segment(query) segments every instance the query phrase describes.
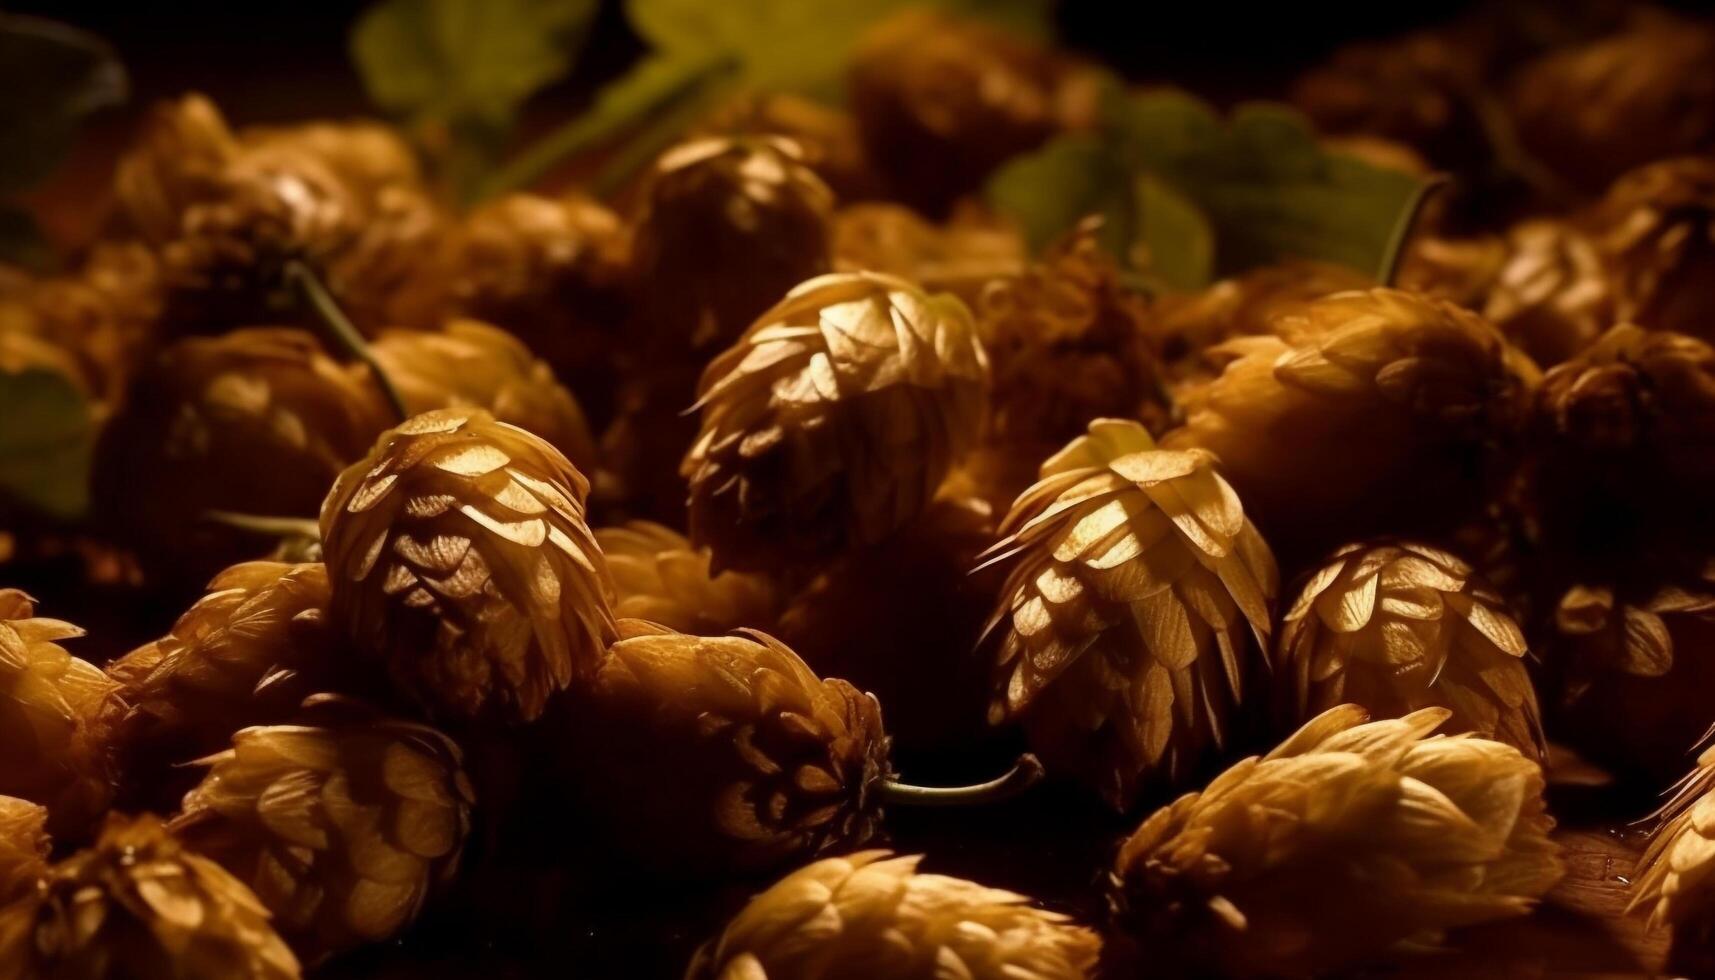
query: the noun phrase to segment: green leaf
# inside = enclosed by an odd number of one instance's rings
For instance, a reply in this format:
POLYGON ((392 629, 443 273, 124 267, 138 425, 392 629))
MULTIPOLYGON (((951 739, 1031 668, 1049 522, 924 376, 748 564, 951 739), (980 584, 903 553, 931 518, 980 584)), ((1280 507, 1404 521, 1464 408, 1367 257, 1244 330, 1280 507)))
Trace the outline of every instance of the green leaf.
POLYGON ((52 21, 26 16, 0 14, 0 193, 14 193, 32 186, 50 173, 70 147, 80 124, 95 111, 122 103, 128 97, 128 77, 110 45, 93 34, 52 21))
POLYGON ((1146 172, 1137 177, 1135 186, 1136 216, 1132 248, 1142 250, 1134 262, 1168 287, 1180 290, 1198 289, 1212 282, 1215 263, 1215 233, 1208 218, 1195 202, 1158 176, 1146 172))
POLYGON ((1103 216, 1100 239, 1117 256, 1125 256, 1134 236, 1133 223, 1138 213, 1131 176, 1123 163, 1102 140, 1092 136, 1065 136, 1050 142, 1039 151, 1013 159, 993 175, 986 190, 990 204, 1016 221, 1030 248, 1039 251, 1061 237, 1085 217, 1093 214, 1103 216))
POLYGON ((435 121, 456 128, 475 125, 504 130, 527 98, 569 72, 577 49, 598 8, 598 0, 384 0, 366 12, 353 28, 350 49, 371 98, 382 108, 418 122, 435 121))
POLYGON ((57 518, 74 519, 87 510, 87 484, 95 432, 91 406, 83 391, 61 372, 38 368, 27 368, 21 371, 0 371, 0 471, 0 494, 57 518))

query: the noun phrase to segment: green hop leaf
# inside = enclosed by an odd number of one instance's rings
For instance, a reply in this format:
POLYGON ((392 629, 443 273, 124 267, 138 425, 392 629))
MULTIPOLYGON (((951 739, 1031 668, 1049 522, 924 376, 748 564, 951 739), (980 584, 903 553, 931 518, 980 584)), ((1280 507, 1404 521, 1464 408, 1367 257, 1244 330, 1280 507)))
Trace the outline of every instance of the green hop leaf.
POLYGON ((91 403, 83 390, 67 375, 47 368, 27 367, 16 371, 0 366, 0 434, 0 497, 9 498, 55 518, 72 520, 82 515, 87 508, 87 485, 95 433, 91 403))
POLYGON ((96 111, 122 103, 128 96, 128 79, 112 48, 104 40, 76 28, 35 17, 0 14, 0 193, 22 192, 48 175, 70 147, 80 124, 96 111))

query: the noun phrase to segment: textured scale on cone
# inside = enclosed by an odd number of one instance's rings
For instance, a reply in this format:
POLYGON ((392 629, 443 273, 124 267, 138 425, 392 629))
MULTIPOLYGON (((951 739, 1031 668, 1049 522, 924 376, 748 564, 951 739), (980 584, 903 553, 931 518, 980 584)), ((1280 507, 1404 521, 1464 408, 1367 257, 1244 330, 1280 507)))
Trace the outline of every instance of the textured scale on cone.
POLYGON ((1287 731, 1342 703, 1355 703, 1377 718, 1399 717, 1426 707, 1442 707, 1452 711, 1445 732, 1470 732, 1510 744, 1528 757, 1541 761, 1546 751, 1541 715, 1524 661, 1526 643, 1503 598, 1475 575, 1467 563, 1444 551, 1413 542, 1348 545, 1311 575, 1282 621, 1273 663, 1276 712, 1287 731))
POLYGON ((403 692, 439 718, 528 723, 542 714, 553 694, 593 675, 614 632, 610 574, 585 520, 586 479, 558 451, 537 437, 473 408, 420 414, 382 435, 371 454, 341 474, 322 507, 321 528, 333 595, 332 617, 363 655, 384 666, 403 692))
POLYGON ((838 679, 820 680, 795 653, 769 635, 749 629, 724 637, 685 636, 648 623, 627 620, 624 639, 614 644, 587 696, 574 709, 565 758, 591 810, 607 829, 605 841, 651 869, 677 875, 716 875, 761 870, 835 849, 860 845, 876 835, 880 817, 879 783, 888 777, 888 746, 877 701, 838 679))
POLYGON ((1242 760, 1207 786, 1154 813, 1121 845, 1109 892, 1116 924, 1153 968, 1232 976, 1309 976, 1340 968, 1400 946, 1438 945, 1448 929, 1526 914, 1563 873, 1558 846, 1550 841, 1539 766, 1503 743, 1471 737, 1430 735, 1449 716, 1445 708, 1422 709, 1399 719, 1369 722, 1360 707, 1344 704, 1315 717, 1268 755, 1242 760))
POLYGON ((0 979, 25 980, 46 977, 80 980, 125 977, 141 980, 295 980, 301 975, 298 961, 271 926, 268 912, 249 889, 211 860, 186 850, 154 816, 109 818, 95 844, 53 865, 40 891, 0 908, 0 979))
POLYGON ((215 860, 250 887, 273 916, 275 927, 305 963, 313 965, 347 949, 394 938, 408 926, 435 892, 455 875, 470 825, 473 790, 463 770, 460 750, 449 738, 426 726, 387 718, 362 716, 328 725, 283 725, 247 728, 235 734, 229 749, 200 761, 207 771, 168 827, 186 846, 215 860))
POLYGON ((1715 301, 1707 284, 1715 273, 1715 154, 1651 162, 1619 177, 1594 209, 1590 221, 1614 283, 1616 318, 1655 330, 1677 331, 1715 342, 1715 301))
POLYGON ((1204 380, 1219 371, 1220 344, 1239 337, 1269 334, 1282 316, 1301 312, 1310 302, 1335 293, 1369 287, 1370 278, 1346 266, 1305 260, 1284 260, 1221 280, 1198 292, 1165 294, 1155 303, 1145 324, 1152 343, 1173 369, 1176 381, 1204 380))
POLYGON ((1715 749, 1707 749, 1698 756, 1695 767, 1675 785, 1668 800, 1653 817, 1659 822, 1651 829, 1651 839, 1634 872, 1629 913, 1647 913, 1651 928, 1668 926, 1706 931, 1715 921, 1715 799, 1715 749))
POLYGON ((17 589, 0 589, 0 794, 19 797, 48 807, 51 832, 68 840, 80 840, 113 797, 113 774, 108 742, 110 720, 118 706, 116 685, 93 664, 72 655, 58 642, 83 636, 84 630, 67 622, 36 616, 33 601, 17 589))
POLYGON ((709 552, 693 547, 686 537, 663 525, 638 519, 616 527, 595 529, 595 538, 606 559, 614 581, 616 596, 614 612, 620 618, 648 620, 678 631, 699 635, 716 635, 743 627, 772 628, 782 602, 777 586, 764 576, 731 571, 711 573, 709 552))
POLYGON ((1073 773, 1118 808, 1127 808, 1144 788, 1180 785, 1221 747, 1260 654, 1268 644, 1279 573, 1267 545, 1205 450, 1161 450, 1137 422, 1104 419, 1043 464, 1039 481, 1021 495, 999 529, 1003 536, 987 555, 1012 562, 986 641, 995 669, 990 721, 1021 720, 1047 767, 1073 773))
POLYGON ((817 562, 849 548, 877 542, 922 511, 954 461, 975 443, 983 421, 988 366, 968 309, 952 296, 930 296, 899 278, 873 273, 825 275, 801 284, 755 322, 740 341, 709 364, 699 388, 702 429, 680 468, 690 482, 691 540, 712 550, 716 567, 754 570, 817 562))
POLYGON ((47 874, 51 841, 46 830, 47 810, 36 803, 14 797, 0 796, 0 907, 35 891, 39 883, 47 874))
POLYGON ((1459 515, 1458 506, 1479 493, 1495 447, 1517 436, 1527 418, 1530 397, 1540 377, 1536 366, 1482 318, 1442 300, 1391 288, 1330 295, 1277 322, 1279 336, 1247 338, 1225 345, 1234 358, 1212 382, 1180 392, 1187 424, 1162 438, 1165 449, 1205 448, 1219 457, 1221 472, 1243 496, 1247 509, 1278 549, 1321 553, 1355 537, 1380 531, 1409 532, 1402 524, 1434 524, 1459 515))
POLYGON ((698 951, 685 980, 860 980, 869 976, 898 980, 1081 980, 1094 976, 1102 942, 1095 933, 1059 913, 1033 907, 1029 897, 959 878, 917 872, 920 856, 893 856, 885 851, 863 851, 848 856, 823 859, 792 872, 752 900, 717 936, 698 951))
MULTIPOLYGON (((214 578, 207 594, 188 609, 165 636, 138 648, 108 665, 107 674, 120 683, 119 695, 127 707, 114 732, 127 787, 146 792, 173 783, 174 768, 225 747, 238 729, 287 720, 309 694, 348 689, 358 681, 329 620, 331 593, 326 567, 319 563, 293 564, 260 560, 234 566, 214 578)), ((150 803, 163 806, 177 802, 149 792, 150 803)))
POLYGON ((549 442, 584 472, 592 470, 597 460, 596 443, 580 405, 544 361, 537 359, 521 340, 506 331, 477 320, 454 319, 437 331, 394 330, 385 333, 370 346, 374 357, 398 391, 411 415, 444 408, 485 410, 498 421, 521 428, 549 442))

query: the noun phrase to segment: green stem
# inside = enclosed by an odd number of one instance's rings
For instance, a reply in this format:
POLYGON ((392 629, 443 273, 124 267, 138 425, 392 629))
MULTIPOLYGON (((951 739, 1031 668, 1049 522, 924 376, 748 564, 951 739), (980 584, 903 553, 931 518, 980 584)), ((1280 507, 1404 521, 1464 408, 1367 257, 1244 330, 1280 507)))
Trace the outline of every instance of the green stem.
POLYGON ((1404 213, 1396 223, 1385 248, 1378 271, 1378 281, 1385 286, 1394 285, 1413 231, 1426 204, 1431 198, 1449 183, 1449 178, 1444 174, 1433 174, 1418 186, 1404 213))
POLYGON ((410 416, 400 393, 374 356, 363 336, 344 314, 332 296, 311 269, 301 262, 293 261, 286 268, 287 279, 298 291, 302 299, 316 314, 336 344, 347 354, 367 366, 400 422, 410 416))
POLYGON ((703 85, 663 113, 621 148, 597 173, 589 185, 592 193, 601 198, 607 198, 619 191, 634 174, 652 161, 664 150, 678 140, 706 107, 729 88, 718 81, 703 85))
POLYGON ((730 71, 732 64, 722 58, 690 63, 669 70, 660 80, 646 86, 645 94, 634 96, 635 104, 605 104, 600 100, 588 111, 541 138, 509 163, 495 171, 478 189, 476 199, 483 200, 534 184, 566 159, 596 146, 634 123, 637 119, 652 115, 674 106, 700 90, 711 80, 730 71))
POLYGON ((280 538, 302 538, 313 540, 320 540, 320 528, 317 520, 305 518, 256 515, 220 510, 204 511, 203 517, 208 521, 262 535, 280 538))
POLYGON ((1008 772, 997 778, 984 783, 960 787, 923 787, 888 780, 880 784, 878 791, 884 805, 897 805, 930 807, 979 805, 1000 802, 1017 796, 1038 782, 1043 775, 1043 766, 1033 754, 1027 753, 1019 757, 1008 772))

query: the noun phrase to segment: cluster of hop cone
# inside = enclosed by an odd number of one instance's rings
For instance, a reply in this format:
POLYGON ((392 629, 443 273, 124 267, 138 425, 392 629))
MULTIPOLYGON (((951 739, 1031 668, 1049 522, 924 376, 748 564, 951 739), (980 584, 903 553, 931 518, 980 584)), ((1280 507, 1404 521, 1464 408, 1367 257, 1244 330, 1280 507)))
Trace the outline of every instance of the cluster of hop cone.
MULTIPOLYGON (((1632 886, 1634 911, 1694 936, 1715 922, 1715 771, 1689 762, 1715 715, 1715 497, 1715 156, 1673 154, 1711 145, 1710 29, 1653 15, 1534 65, 1517 113, 1537 142, 1576 141, 1591 113, 1651 118, 1656 102, 1696 108, 1654 143, 1591 126, 1569 182, 1598 188, 1575 206, 1476 231, 1431 214, 1393 288, 1335 266, 1283 261, 1193 293, 1148 298, 1129 288, 1088 223, 1033 259, 1006 225, 957 199, 997 162, 1055 131, 1080 73, 1061 57, 951 19, 893 29, 853 67, 853 115, 768 95, 723 108, 660 157, 619 214, 583 195, 511 194, 455 216, 439 201, 392 130, 365 122, 235 130, 200 96, 158 107, 117 167, 110 228, 69 273, 0 283, 0 371, 59 370, 104 413, 93 476, 94 535, 121 544, 154 595, 208 586, 166 634, 98 667, 61 647, 83 631, 0 594, 0 977, 283 977, 404 931, 503 852, 519 811, 595 829, 558 835, 532 859, 581 867, 580 846, 627 873, 667 883, 739 882, 756 895, 693 958, 690 978, 1315 975, 1458 941, 1460 927, 1526 915, 1563 874, 1544 795, 1568 744, 1643 802, 1681 777, 1632 886), (1125 821, 1108 866, 1084 869, 1109 912, 1088 922, 884 852, 884 806, 983 801, 1028 784, 1038 768, 1125 821), (893 757, 957 759, 994 737, 1022 740, 1034 755, 990 785, 932 790, 900 781, 893 757), (345 320, 369 340, 347 361, 307 326, 345 320), (1531 102, 1580 86, 1590 95, 1559 115, 1531 102), (1648 70, 1691 47, 1704 73, 1648 70)), ((1464 83, 1453 37, 1429 36, 1346 53, 1301 86, 1305 109, 1377 156, 1435 155, 1464 83)), ((18 566, 55 534, 14 523, 18 566)))

